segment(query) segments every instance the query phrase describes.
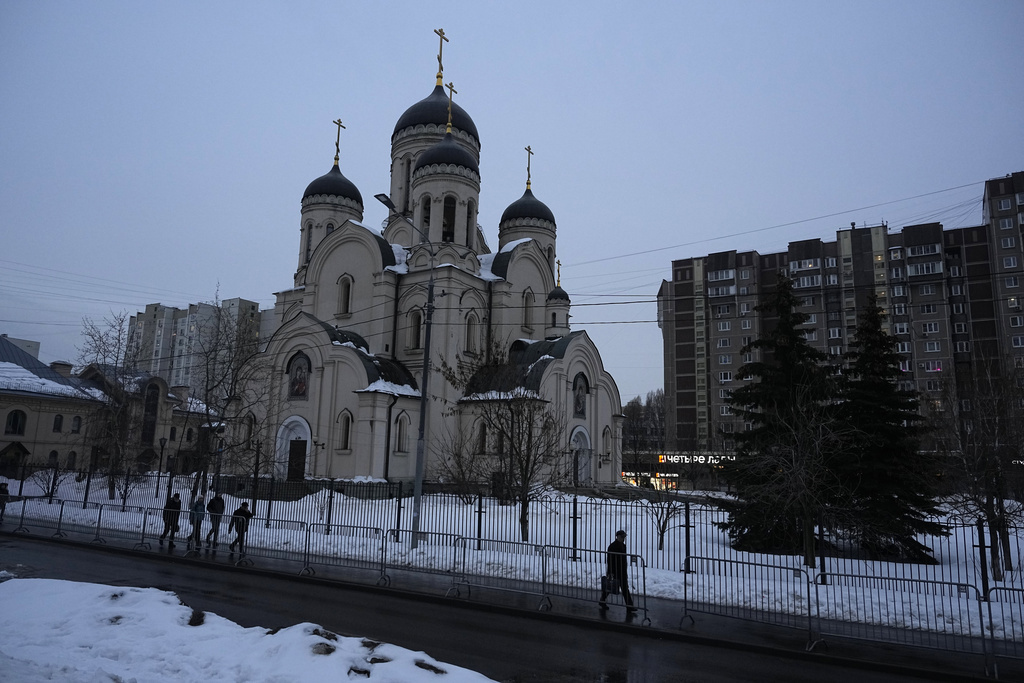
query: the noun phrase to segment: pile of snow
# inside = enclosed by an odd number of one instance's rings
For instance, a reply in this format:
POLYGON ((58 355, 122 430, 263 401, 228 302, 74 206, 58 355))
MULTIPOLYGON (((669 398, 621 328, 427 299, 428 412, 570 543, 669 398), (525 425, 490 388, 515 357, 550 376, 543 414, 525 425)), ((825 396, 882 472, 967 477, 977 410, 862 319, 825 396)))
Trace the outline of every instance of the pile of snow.
POLYGON ((261 628, 244 628, 215 614, 198 612, 180 602, 174 593, 152 588, 130 588, 44 579, 13 579, 4 571, 0 577, 0 642, 0 680, 24 683, 47 681, 94 683, 160 681, 302 681, 306 683, 359 679, 387 682, 480 683, 491 680, 469 670, 439 662, 423 653, 360 638, 339 636, 309 622, 274 631, 261 628))

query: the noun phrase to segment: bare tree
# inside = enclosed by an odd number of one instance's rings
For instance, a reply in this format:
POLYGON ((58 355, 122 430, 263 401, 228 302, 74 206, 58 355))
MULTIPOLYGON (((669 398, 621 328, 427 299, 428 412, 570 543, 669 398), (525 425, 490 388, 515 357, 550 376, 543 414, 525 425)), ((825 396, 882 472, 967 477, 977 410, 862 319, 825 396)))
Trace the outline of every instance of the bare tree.
POLYGON ((152 411, 147 412, 147 402, 152 403, 153 391, 147 384, 145 375, 139 371, 140 349, 129 328, 129 315, 125 311, 111 314, 99 323, 87 317, 83 321, 83 342, 79 349, 79 362, 86 367, 80 376, 102 386, 103 407, 91 416, 92 426, 87 430, 91 437, 96 465, 106 472, 108 480, 108 496, 112 501, 117 494, 124 506, 130 494, 142 481, 139 458, 144 440, 148 436, 152 441, 152 411))
POLYGON ((936 448, 945 458, 950 489, 949 504, 959 514, 972 521, 984 524, 989 529, 991 569, 995 580, 1001 580, 1003 572, 1014 570, 1009 531, 1010 524, 1024 522, 1024 502, 1021 489, 1024 485, 1024 426, 1021 417, 1024 406, 1024 373, 1014 369, 1003 373, 989 363, 976 363, 973 367, 960 369, 954 382, 944 382, 942 398, 931 405, 932 433, 936 448))
POLYGON ((518 505, 521 541, 529 541, 529 505, 550 487, 567 480, 568 435, 564 416, 559 414, 534 390, 525 385, 530 368, 494 348, 484 363, 476 365, 460 364, 453 368, 442 361, 441 373, 447 381, 463 393, 458 410, 482 424, 488 458, 484 467, 499 489, 518 505))
POLYGON ((647 417, 645 407, 638 395, 627 402, 623 409, 623 451, 625 460, 624 464, 630 471, 637 474, 639 480, 639 473, 647 468, 649 464, 649 448, 647 432, 647 417))
POLYGON ((486 431, 474 434, 469 429, 453 428, 449 425, 457 425, 459 421, 457 415, 447 422, 444 434, 436 440, 433 452, 435 456, 430 465, 430 475, 452 488, 461 501, 467 504, 472 502, 481 485, 489 479, 491 466, 490 459, 486 452, 486 431))

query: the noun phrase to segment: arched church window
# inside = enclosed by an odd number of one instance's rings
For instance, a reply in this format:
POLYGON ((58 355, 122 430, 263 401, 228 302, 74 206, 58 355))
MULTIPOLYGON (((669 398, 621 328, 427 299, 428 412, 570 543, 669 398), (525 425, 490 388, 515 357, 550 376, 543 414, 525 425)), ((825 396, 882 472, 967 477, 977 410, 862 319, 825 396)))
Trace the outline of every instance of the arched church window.
POLYGON ((306 227, 305 261, 307 264, 311 256, 312 246, 312 237, 313 227, 312 223, 308 223, 306 227))
POLYGON ((341 450, 351 450, 351 438, 352 416, 348 411, 343 411, 339 417, 339 446, 341 450))
POLYGON ((611 432, 610 428, 606 426, 603 432, 602 439, 602 452, 605 454, 611 454, 611 432))
POLYGON ((59 465, 59 456, 57 450, 50 450, 48 457, 48 467, 55 468, 59 465))
POLYGON ((468 353, 476 353, 477 347, 477 319, 475 313, 470 313, 467 317, 465 331, 465 351, 468 353))
POLYGON ((442 242, 454 242, 455 228, 456 199, 450 196, 445 198, 443 207, 442 222, 442 242))
POLYGON ((477 430, 476 451, 477 454, 485 454, 487 451, 487 424, 481 421, 477 430))
POLYGON ((7 414, 5 429, 5 434, 24 435, 26 424, 26 413, 20 410, 12 410, 7 414))
POLYGON ((396 420, 396 424, 395 453, 409 453, 409 418, 405 413, 401 413, 396 420))
POLYGON ((190 444, 193 440, 194 434, 194 432, 192 428, 188 428, 186 432, 186 442, 190 444))
POLYGON ((332 234, 335 228, 335 227, 332 223, 328 223, 326 226, 326 234, 328 235, 332 234))
POLYGON ((585 418, 586 414, 587 395, 589 392, 589 383, 586 377, 583 373, 578 373, 574 379, 573 384, 573 409, 574 417, 585 418))
POLYGON ((420 311, 416 310, 409 313, 409 348, 414 349, 421 349, 422 315, 420 311))
POLYGON ((429 235, 431 218, 431 199, 429 195, 424 197, 421 204, 422 208, 422 212, 420 242, 427 241, 426 235, 429 235))
POLYGON ((54 416, 53 425, 53 431, 58 433, 62 431, 63 425, 63 415, 58 414, 54 416))
POLYGON ((533 326, 533 312, 535 299, 533 293, 528 290, 523 293, 523 302, 522 306, 523 310, 523 318, 522 327, 528 330, 532 330, 533 326))
POLYGON ((338 286, 338 315, 349 315, 351 311, 352 281, 351 277, 344 275, 339 279, 338 286))
POLYGON ((467 228, 466 237, 466 246, 470 249, 474 249, 474 237, 476 226, 476 207, 474 201, 469 201, 467 204, 466 223, 467 228))
POLYGON ((557 327, 557 314, 553 312, 551 315, 551 327, 557 327))
POLYGON ((309 389, 310 361, 306 355, 302 353, 297 353, 290 361, 287 368, 288 382, 288 397, 291 399, 308 399, 309 389))
POLYGON ((73 450, 69 452, 67 459, 66 468, 70 470, 75 468, 77 464, 77 452, 73 450))
POLYGON ((80 433, 81 429, 82 419, 80 416, 75 416, 72 420, 71 432, 75 434, 80 433))
POLYGON ((408 213, 411 209, 411 193, 412 171, 412 161, 411 157, 407 157, 404 161, 404 194, 402 204, 403 211, 408 213))

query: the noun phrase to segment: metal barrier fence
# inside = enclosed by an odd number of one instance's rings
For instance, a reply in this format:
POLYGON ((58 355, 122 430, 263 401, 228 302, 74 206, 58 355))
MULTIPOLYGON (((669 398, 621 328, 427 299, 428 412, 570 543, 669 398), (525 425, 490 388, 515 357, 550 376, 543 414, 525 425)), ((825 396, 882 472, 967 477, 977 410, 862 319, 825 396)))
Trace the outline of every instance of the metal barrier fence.
POLYGON ((931 580, 828 573, 822 572, 814 579, 815 597, 819 611, 819 633, 882 642, 892 642, 936 649, 986 654, 985 627, 982 609, 982 596, 973 585, 931 580))
POLYGON ((472 587, 534 595, 541 597, 538 609, 550 609, 550 600, 547 595, 544 546, 520 542, 484 539, 467 539, 463 537, 456 541, 457 554, 455 574, 453 578, 453 589, 456 596, 460 595, 464 586, 469 596, 472 587))
POLYGON ((432 532, 417 532, 417 548, 412 548, 412 531, 389 529, 385 536, 385 575, 388 569, 453 576, 456 570, 457 554, 457 544, 462 537, 456 534, 432 532))
POLYGON ((998 679, 998 658, 1009 658, 1024 659, 1024 588, 992 587, 985 596, 988 609, 988 632, 990 640, 990 652, 992 659, 990 668, 994 676, 998 679))
POLYGON ((595 602, 602 599, 614 605, 633 607, 643 612, 645 623, 649 623, 648 615, 646 580, 646 562, 642 556, 635 554, 626 554, 626 589, 630 595, 631 603, 625 603, 625 592, 603 595, 601 579, 607 572, 607 551, 558 546, 544 546, 544 555, 546 559, 545 574, 547 595, 582 601, 595 602))
POLYGON ((306 531, 302 574, 315 574, 314 565, 321 565, 373 571, 378 574, 378 584, 386 583, 384 531, 380 528, 345 525, 310 524, 306 531))

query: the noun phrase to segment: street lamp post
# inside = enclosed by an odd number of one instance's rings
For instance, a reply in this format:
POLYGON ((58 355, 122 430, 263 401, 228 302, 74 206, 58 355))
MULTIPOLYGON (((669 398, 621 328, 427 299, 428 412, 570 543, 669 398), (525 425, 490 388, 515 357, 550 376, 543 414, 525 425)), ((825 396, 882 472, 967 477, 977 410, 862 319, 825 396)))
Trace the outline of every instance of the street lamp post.
POLYGON ((164 437, 159 438, 160 448, 160 458, 157 473, 158 471, 158 475, 156 489, 154 498, 159 498, 160 478, 163 469, 164 451, 168 439, 164 437))
POLYGON ((428 406, 428 386, 431 368, 430 363, 432 319, 434 307, 434 286, 435 252, 428 236, 408 218, 398 212, 396 207, 386 194, 375 194, 375 198, 408 223, 421 237, 426 243, 430 257, 430 270, 427 290, 426 313, 424 324, 424 354, 422 378, 420 390, 420 407, 414 481, 411 549, 417 548, 420 525, 420 516, 422 493, 425 470, 425 443, 426 421, 428 406))

